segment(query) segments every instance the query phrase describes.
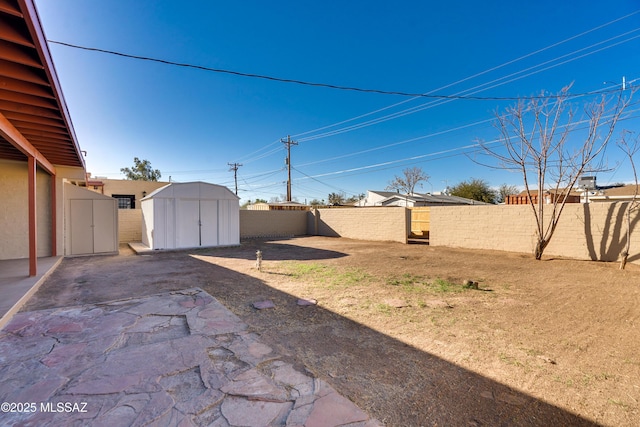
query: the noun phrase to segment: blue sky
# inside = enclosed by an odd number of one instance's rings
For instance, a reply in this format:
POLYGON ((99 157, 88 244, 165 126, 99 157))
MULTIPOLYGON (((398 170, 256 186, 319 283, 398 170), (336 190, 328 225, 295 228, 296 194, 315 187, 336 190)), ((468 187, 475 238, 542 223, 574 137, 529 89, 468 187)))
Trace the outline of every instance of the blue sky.
MULTIPOLYGON (((638 1, 612 1, 595 5, 578 1, 482 2, 463 0, 455 3, 427 1, 351 1, 303 2, 111 0, 98 3, 77 0, 35 1, 48 40, 219 69, 337 85, 414 93, 469 94, 486 97, 517 97, 557 91, 573 81, 573 94, 614 87, 625 76, 628 82, 640 77, 640 17, 638 1)), ((243 202, 249 199, 283 197, 286 192, 285 147, 279 140, 289 135, 300 144, 292 148, 293 197, 302 202, 326 198, 331 192, 345 192, 348 196, 383 188, 406 167, 419 166, 432 177, 418 191, 438 191, 471 178, 484 178, 490 185, 523 184, 519 174, 477 165, 467 155, 477 138, 492 141, 499 135, 491 123, 494 113, 516 103, 512 100, 441 100, 336 90, 236 76, 162 64, 78 49, 51 43, 50 48, 81 148, 86 151, 87 170, 94 175, 121 179, 120 168, 132 165, 134 156, 149 160, 162 174, 162 179, 182 182, 200 180, 233 187, 233 175, 227 163, 238 162, 238 188, 243 202)), ((632 181, 628 164, 598 175, 598 184, 632 181)), ((632 112, 620 127, 640 132, 640 114, 632 112)), ((623 158, 614 148, 608 150, 609 166, 616 166, 623 158)))

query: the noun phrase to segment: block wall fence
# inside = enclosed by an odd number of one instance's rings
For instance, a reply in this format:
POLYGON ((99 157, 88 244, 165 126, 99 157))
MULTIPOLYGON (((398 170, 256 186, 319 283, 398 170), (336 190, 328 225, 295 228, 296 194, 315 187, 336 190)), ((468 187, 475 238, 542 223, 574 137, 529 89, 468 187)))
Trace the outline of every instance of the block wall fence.
POLYGON ((119 243, 137 242, 142 241, 142 209, 118 209, 118 226, 119 224, 118 237, 119 243))
POLYGON ((240 238, 261 237, 286 237, 307 235, 307 219, 308 211, 273 211, 251 210, 240 210, 240 238))
POLYGON ((377 208, 367 208, 319 209, 311 211, 260 211, 240 210, 240 232, 241 238, 257 237, 283 237, 303 235, 314 235, 349 238, 367 240, 407 242, 410 223, 410 212, 404 208, 375 207, 377 208))
MULTIPOLYGON (((469 206, 439 207, 431 209, 430 245, 466 248, 499 250, 532 254, 535 246, 535 221, 530 205, 502 205, 500 206, 469 206)), ((545 251, 545 256, 560 256, 578 259, 616 262, 626 243, 627 222, 625 213, 629 202, 612 203, 566 204, 558 225, 549 245, 545 251)), ((636 209, 631 218, 631 242, 629 262, 640 263, 640 213, 636 209)))
POLYGON ((385 241, 393 241, 403 243, 407 243, 410 230, 410 210, 403 207, 367 207, 359 208, 318 209, 310 212, 308 234, 333 237, 342 237, 362 240, 385 241))
MULTIPOLYGON (((240 237, 244 239, 254 237, 287 237, 307 235, 315 235, 379 241, 392 241, 406 243, 410 232, 410 210, 402 207, 373 207, 367 208, 318 209, 311 211, 240 211, 240 237)), ((535 246, 535 221, 529 205, 502 205, 498 206, 463 206, 431 207, 429 245, 477 249, 497 250, 532 254, 535 246)), ((626 214, 627 202, 610 203, 572 204, 566 205, 555 233, 545 252, 545 256, 559 256, 578 259, 616 262, 626 243, 626 214)), ((121 243, 141 240, 141 214, 139 210, 119 210, 119 238, 121 243)), ((640 264, 640 212, 636 211, 632 217, 631 245, 629 262, 640 264)))

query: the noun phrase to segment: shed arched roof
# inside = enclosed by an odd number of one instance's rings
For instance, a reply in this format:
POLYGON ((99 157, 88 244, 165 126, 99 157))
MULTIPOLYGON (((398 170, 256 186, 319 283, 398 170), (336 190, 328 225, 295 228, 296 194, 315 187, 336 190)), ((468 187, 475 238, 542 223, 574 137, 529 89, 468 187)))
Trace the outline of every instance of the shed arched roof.
POLYGON ((171 183, 154 191, 141 200, 160 198, 167 199, 180 198, 184 198, 208 200, 239 200, 239 197, 236 195, 225 186, 197 181, 199 182, 171 183))

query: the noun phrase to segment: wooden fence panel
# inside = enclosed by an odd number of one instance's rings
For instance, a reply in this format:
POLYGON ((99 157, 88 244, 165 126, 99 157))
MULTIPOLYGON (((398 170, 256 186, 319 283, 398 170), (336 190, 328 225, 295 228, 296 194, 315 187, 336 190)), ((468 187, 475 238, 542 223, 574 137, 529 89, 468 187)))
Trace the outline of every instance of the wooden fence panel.
POLYGON ((414 207, 410 208, 411 214, 411 231, 410 238, 422 238, 427 239, 429 238, 430 222, 430 207, 414 207))

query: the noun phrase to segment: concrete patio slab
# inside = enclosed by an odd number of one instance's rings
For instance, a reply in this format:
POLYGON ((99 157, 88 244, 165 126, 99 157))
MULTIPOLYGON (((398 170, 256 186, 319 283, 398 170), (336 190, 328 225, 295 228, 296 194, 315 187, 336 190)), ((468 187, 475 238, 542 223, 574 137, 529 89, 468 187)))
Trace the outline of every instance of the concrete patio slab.
POLYGON ((0 328, 2 328, 11 318, 38 289, 48 276, 62 262, 62 257, 45 257, 38 258, 37 265, 38 274, 34 276, 28 276, 29 266, 29 259, 0 260, 0 291, 2 295, 0 299, 0 328))
POLYGON ((128 245, 136 254, 148 254, 156 252, 148 246, 141 242, 129 242, 128 245))
POLYGON ((0 380, 0 426, 29 425, 48 426, 71 425, 116 426, 347 426, 354 427, 377 426, 381 424, 325 383, 306 372, 300 372, 260 341, 240 319, 207 293, 198 288, 99 304, 17 313, 0 332, 0 380))

